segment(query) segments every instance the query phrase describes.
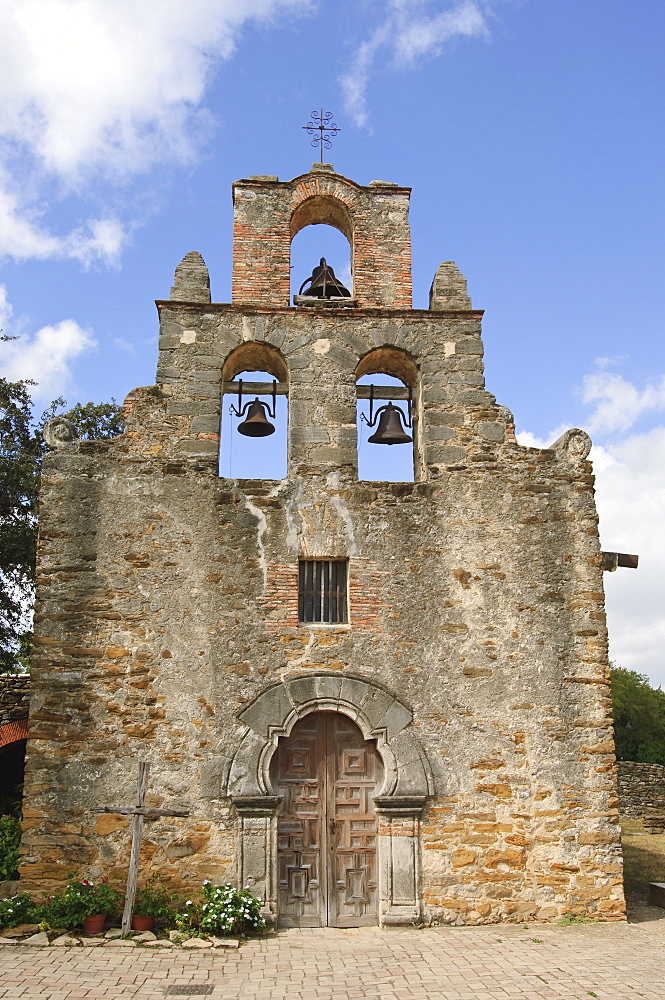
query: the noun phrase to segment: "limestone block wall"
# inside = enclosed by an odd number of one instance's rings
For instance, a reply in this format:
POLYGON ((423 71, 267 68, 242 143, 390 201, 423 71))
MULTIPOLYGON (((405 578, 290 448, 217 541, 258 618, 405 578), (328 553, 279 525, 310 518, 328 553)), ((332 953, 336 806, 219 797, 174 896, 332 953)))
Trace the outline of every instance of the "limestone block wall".
POLYGON ((200 254, 188 253, 177 269, 171 299, 159 303, 160 335, 156 385, 134 390, 126 400, 126 434, 112 441, 78 442, 61 435, 44 463, 21 878, 38 892, 62 884, 71 870, 123 881, 130 851, 127 817, 93 810, 133 801, 138 759, 151 763, 148 804, 189 813, 146 820, 141 858, 142 876, 157 870, 184 891, 205 879, 248 881, 272 917, 277 904, 274 819, 280 803, 271 782, 269 762, 288 721, 314 708, 347 712, 383 755, 385 782, 375 799, 379 821, 380 920, 464 923, 555 919, 567 913, 619 920, 624 912, 601 559, 587 435, 572 429, 545 451, 517 446, 512 415, 485 388, 479 311, 472 309, 464 279, 451 260, 437 269, 428 310, 412 310, 407 189, 380 181, 361 187, 324 165, 290 182, 259 176, 235 184, 233 303, 210 303, 208 274, 200 254), (288 396, 288 473, 281 481, 223 479, 218 476, 219 433, 227 433, 223 385, 242 371, 270 371, 288 396), (414 483, 359 482, 355 383, 360 375, 383 372, 401 377, 413 392, 414 483), (336 225, 352 246, 353 301, 289 307, 289 242, 301 227, 318 221, 336 225), (322 627, 298 622, 298 565, 300 559, 342 559, 348 562, 349 623, 322 627))
POLYGON ((665 765, 625 761, 618 761, 618 785, 621 813, 626 816, 642 819, 646 830, 651 833, 665 833, 665 765))
POLYGON ((233 879, 238 875, 238 819, 227 789, 228 771, 246 732, 239 714, 271 684, 305 673, 351 673, 387 687, 413 714, 410 730, 429 763, 434 787, 422 814, 418 843, 422 918, 461 923, 519 919, 549 920, 569 911, 603 919, 621 919, 623 904, 601 567, 591 469, 575 432, 547 450, 521 448, 505 432, 510 416, 484 389, 478 312, 268 309, 174 302, 160 303, 162 322, 158 385, 131 394, 126 435, 111 442, 77 442, 47 456, 44 466, 34 666, 22 877, 31 888, 60 884, 73 868, 122 880, 130 851, 127 818, 93 813, 89 807, 132 802, 138 758, 151 761, 150 804, 189 810, 189 817, 147 821, 141 870, 158 870, 184 889, 204 878, 233 879), (277 350, 289 374, 289 476, 283 481, 223 480, 216 474, 222 369, 234 350, 247 343, 277 350), (379 345, 407 352, 418 370, 416 447, 422 458, 418 482, 396 484, 357 481, 354 372, 359 361, 379 345), (350 559, 350 625, 323 629, 299 625, 294 611, 300 555, 350 559))
POLYGON ((27 718, 28 713, 30 686, 30 674, 5 674, 0 676, 0 727, 8 723, 27 718))

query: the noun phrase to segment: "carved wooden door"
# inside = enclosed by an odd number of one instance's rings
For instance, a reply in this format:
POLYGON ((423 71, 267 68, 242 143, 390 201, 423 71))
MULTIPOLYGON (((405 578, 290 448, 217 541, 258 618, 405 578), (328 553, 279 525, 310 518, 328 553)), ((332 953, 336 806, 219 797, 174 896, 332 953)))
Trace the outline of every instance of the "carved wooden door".
POLYGON ((280 926, 358 926, 377 923, 377 825, 373 799, 382 779, 382 768, 373 741, 365 741, 356 723, 337 713, 324 712, 311 714, 296 724, 290 737, 281 741, 276 755, 274 778, 282 803, 278 820, 278 912, 280 926))

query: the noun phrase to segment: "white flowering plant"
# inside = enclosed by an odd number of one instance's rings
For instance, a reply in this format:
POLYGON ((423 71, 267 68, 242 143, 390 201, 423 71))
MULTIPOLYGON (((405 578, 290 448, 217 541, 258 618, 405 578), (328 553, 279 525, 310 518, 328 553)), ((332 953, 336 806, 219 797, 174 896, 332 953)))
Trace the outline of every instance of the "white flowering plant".
POLYGON ((0 901, 0 928, 13 927, 25 923, 33 923, 40 919, 40 911, 27 892, 22 892, 0 901))
POLYGON ((201 903, 196 903, 192 900, 187 900, 182 911, 176 915, 176 925, 180 931, 186 933, 192 931, 223 936, 231 935, 246 936, 264 931, 266 925, 260 911, 260 901, 250 893, 248 887, 238 891, 231 883, 219 887, 206 880, 203 884, 201 903))

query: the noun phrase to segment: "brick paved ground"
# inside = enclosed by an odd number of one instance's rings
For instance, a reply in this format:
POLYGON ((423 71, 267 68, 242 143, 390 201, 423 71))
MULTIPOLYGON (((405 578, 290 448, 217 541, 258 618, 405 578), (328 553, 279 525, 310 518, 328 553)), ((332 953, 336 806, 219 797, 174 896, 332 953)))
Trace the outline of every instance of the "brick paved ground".
POLYGON ((665 920, 661 921, 637 924, 513 927, 446 928, 418 930, 288 930, 268 939, 252 942, 235 951, 193 952, 103 947, 70 949, 4 945, 0 950, 0 998, 31 1000, 163 1000, 167 989, 177 984, 210 984, 212 1000, 431 1000, 588 1000, 588 996, 611 1000, 665 1000, 665 920))

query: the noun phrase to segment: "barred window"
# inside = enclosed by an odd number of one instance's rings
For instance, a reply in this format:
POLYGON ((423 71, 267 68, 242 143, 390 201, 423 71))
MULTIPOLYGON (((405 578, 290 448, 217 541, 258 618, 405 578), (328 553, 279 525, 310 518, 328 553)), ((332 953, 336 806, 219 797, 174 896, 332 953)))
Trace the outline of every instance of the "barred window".
POLYGON ((299 563, 299 621, 305 623, 348 623, 347 596, 347 562, 339 560, 306 560, 299 563))

